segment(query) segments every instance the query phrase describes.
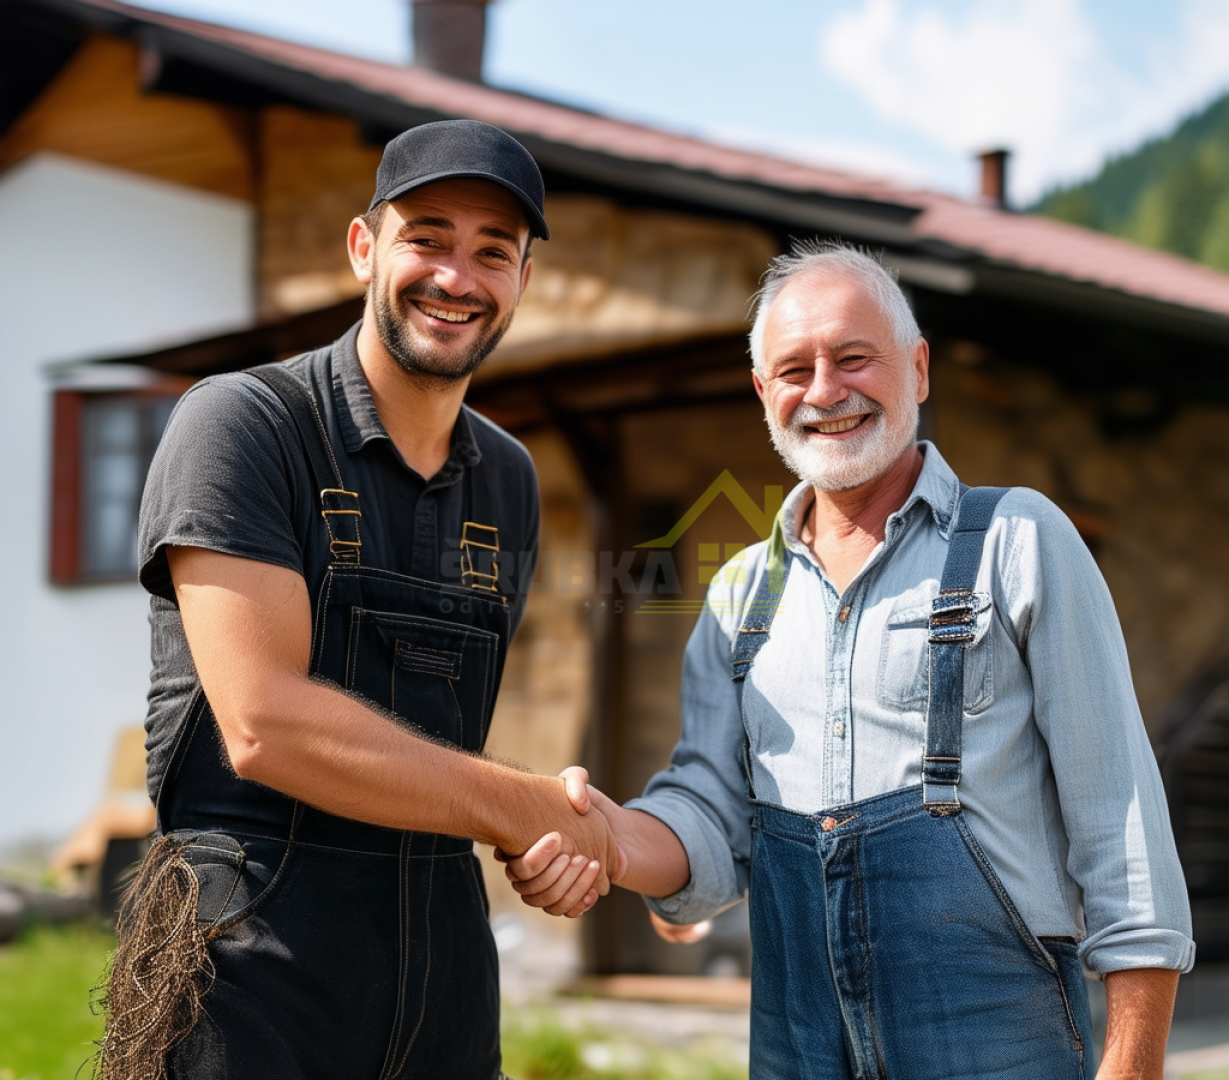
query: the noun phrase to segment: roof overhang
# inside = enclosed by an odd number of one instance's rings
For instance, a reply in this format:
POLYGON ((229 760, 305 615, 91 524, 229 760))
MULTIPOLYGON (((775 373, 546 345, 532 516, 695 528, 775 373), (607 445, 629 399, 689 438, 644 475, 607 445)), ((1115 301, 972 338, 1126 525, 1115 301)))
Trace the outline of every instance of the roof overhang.
MULTIPOLYGON (((105 0, 0 0, 0 39, 8 56, 33 43, 28 64, 4 73, 0 116, 11 114, 90 31, 134 39, 143 51, 142 70, 146 88, 254 107, 275 102, 352 118, 374 143, 415 124, 460 115, 477 115, 512 130, 539 160, 554 190, 590 190, 626 204, 664 207, 757 223, 779 237, 820 233, 882 248, 905 284, 922 293, 1009 301, 1039 310, 1199 343, 1229 358, 1229 279, 1176 259, 1055 223, 965 206, 958 200, 727 149, 503 90, 350 58, 105 0), (1038 256, 1067 246, 1072 253, 1063 260, 1038 256), (1114 275, 1115 262, 1132 263, 1132 274, 1114 275)), ((248 352, 300 340, 300 331, 337 323, 337 308, 247 330, 224 349, 215 339, 158 354, 197 373, 217 369, 222 352, 248 352)))

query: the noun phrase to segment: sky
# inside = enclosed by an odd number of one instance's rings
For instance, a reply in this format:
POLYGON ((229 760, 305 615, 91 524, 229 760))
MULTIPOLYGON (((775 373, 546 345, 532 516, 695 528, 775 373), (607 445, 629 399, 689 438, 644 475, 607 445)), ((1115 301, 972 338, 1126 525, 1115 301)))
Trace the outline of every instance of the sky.
MULTIPOLYGON (((1092 176, 1107 157, 1135 148, 1229 89, 1229 0, 603 0, 494 0, 488 12, 487 81, 688 134, 964 195, 976 191, 975 153, 1000 146, 1012 151, 1009 198, 1021 207, 1052 186, 1092 176)), ((398 63, 410 60, 408 0, 143 0, 146 6, 398 63)))

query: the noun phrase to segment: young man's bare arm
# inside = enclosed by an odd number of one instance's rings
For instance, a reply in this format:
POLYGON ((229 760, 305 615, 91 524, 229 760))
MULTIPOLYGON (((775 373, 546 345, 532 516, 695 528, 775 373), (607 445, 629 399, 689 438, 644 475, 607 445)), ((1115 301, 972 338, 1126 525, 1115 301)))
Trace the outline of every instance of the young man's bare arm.
POLYGON ((311 615, 309 595, 302 575, 284 568, 196 548, 180 547, 166 551, 191 655, 236 773, 328 812, 381 826, 454 835, 497 846, 507 853, 523 853, 546 832, 561 833, 561 850, 600 862, 593 875, 599 892, 608 890, 607 870, 619 864, 618 850, 605 819, 598 813, 578 814, 567 798, 564 779, 532 775, 419 737, 335 687, 310 679, 311 615))

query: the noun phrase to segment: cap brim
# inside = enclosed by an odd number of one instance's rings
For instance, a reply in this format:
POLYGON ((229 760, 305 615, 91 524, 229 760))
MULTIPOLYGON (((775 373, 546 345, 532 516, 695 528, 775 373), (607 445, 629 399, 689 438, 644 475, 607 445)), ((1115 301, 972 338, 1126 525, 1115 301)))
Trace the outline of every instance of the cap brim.
POLYGON ((479 179, 494 183, 508 191, 517 198, 525 215, 533 237, 543 240, 550 240, 550 231, 542 214, 525 193, 502 177, 487 172, 477 171, 449 171, 416 178, 394 188, 389 192, 374 200, 370 206, 369 211, 381 202, 392 201, 420 187, 443 180, 468 178, 479 179))

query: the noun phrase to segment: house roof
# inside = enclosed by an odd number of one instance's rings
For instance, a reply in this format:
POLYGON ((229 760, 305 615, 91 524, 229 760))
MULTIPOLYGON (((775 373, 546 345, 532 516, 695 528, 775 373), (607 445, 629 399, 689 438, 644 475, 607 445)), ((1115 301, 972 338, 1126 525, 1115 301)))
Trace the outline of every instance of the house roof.
POLYGON ((80 25, 138 39, 156 61, 169 88, 195 86, 206 96, 290 101, 348 115, 387 133, 436 118, 467 116, 501 126, 523 140, 546 170, 633 194, 678 200, 693 208, 754 218, 785 232, 821 231, 884 247, 905 282, 948 293, 984 292, 1097 313, 1132 323, 1229 343, 1229 276, 1190 261, 1067 224, 875 178, 728 147, 483 84, 472 83, 414 67, 397 66, 104 0, 0 0, 0 12, 57 13, 80 25))

